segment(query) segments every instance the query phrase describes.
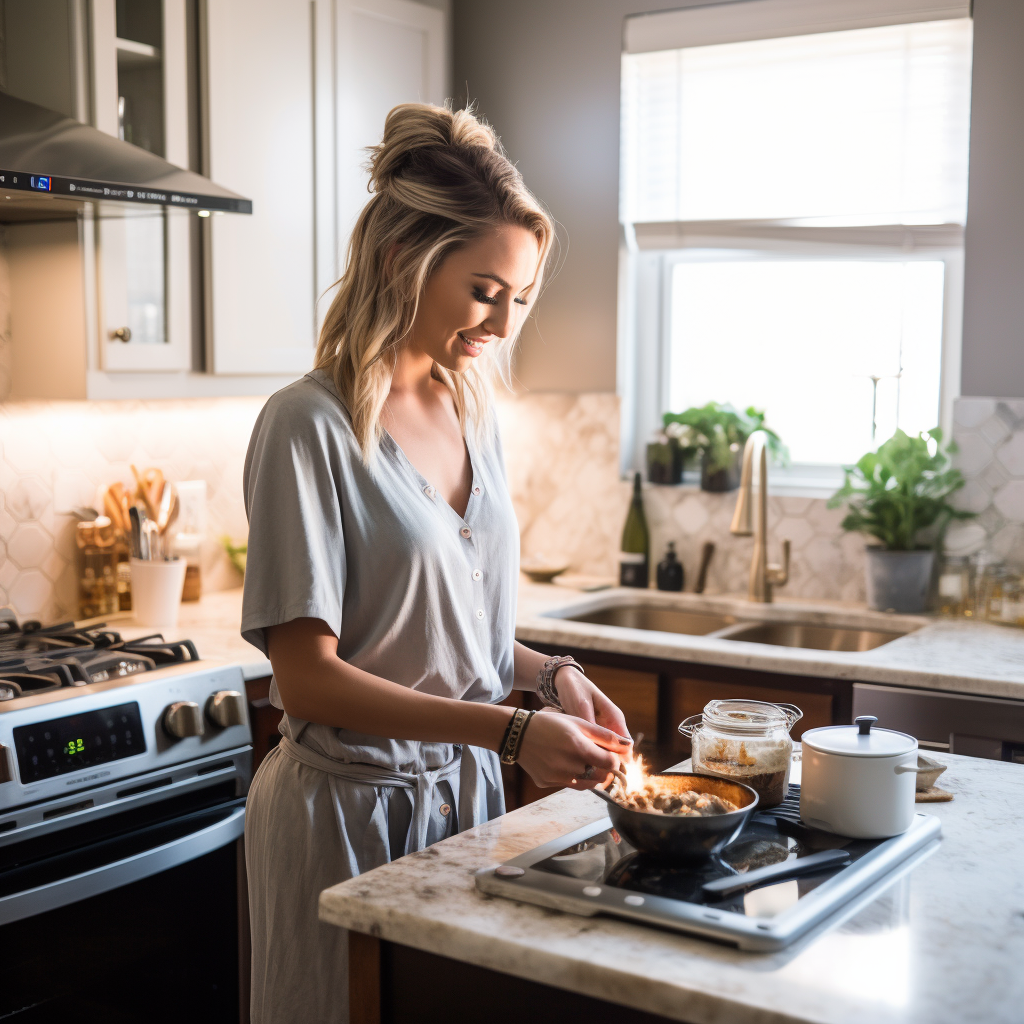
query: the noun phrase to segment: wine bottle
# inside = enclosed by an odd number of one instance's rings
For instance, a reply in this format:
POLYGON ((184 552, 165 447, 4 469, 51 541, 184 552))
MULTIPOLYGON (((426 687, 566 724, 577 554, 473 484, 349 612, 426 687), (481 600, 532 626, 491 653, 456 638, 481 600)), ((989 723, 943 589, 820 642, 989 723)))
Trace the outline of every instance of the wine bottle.
POLYGON ((637 472, 634 478, 633 494, 623 530, 620 555, 620 586, 647 588, 649 584, 649 535, 643 505, 641 485, 641 474, 637 472))

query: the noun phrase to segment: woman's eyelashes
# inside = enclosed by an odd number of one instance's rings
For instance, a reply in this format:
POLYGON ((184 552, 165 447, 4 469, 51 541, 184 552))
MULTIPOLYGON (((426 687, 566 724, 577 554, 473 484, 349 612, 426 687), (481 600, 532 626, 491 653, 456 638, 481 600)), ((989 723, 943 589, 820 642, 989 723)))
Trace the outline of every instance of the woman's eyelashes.
MULTIPOLYGON (((473 294, 476 301, 489 305, 496 305, 498 301, 497 296, 490 296, 478 289, 475 289, 473 294)), ((527 305, 529 301, 525 298, 519 297, 515 297, 513 301, 518 304, 527 305)))

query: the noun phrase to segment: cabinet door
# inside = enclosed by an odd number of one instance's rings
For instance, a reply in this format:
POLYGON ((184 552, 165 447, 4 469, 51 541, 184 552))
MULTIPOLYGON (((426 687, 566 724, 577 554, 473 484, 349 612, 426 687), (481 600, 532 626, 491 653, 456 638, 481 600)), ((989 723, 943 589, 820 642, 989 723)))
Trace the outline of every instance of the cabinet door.
MULTIPOLYGON (((182 371, 191 367, 191 289, 188 212, 147 205, 100 204, 95 221, 99 275, 100 364, 105 371, 182 371)), ((95 0, 89 7, 94 120, 96 127, 187 168, 189 160, 188 141, 187 35, 185 0, 139 0, 116 11, 114 0, 95 0)))
POLYGON ((202 4, 201 17, 204 33, 205 171, 212 180, 253 200, 252 216, 214 215, 206 223, 207 368, 218 374, 303 374, 311 368, 314 350, 315 256, 313 57, 315 8, 308 0, 216 0, 202 4))
MULTIPOLYGON (((449 79, 446 22, 442 11, 408 0, 335 0, 335 38, 334 129, 336 140, 332 196, 336 233, 319 281, 321 291, 330 287, 341 273, 351 229, 368 199, 367 148, 381 141, 386 115, 394 106, 406 102, 444 103, 449 79)), ((328 220, 321 216, 318 226, 326 230, 328 220)))

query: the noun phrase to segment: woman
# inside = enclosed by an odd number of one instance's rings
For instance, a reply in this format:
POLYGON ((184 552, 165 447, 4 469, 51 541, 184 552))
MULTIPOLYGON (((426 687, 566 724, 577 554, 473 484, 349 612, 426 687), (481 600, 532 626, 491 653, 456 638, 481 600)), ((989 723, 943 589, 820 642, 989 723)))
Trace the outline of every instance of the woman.
POLYGON ((262 764, 248 796, 246 843, 252 925, 252 1022, 347 1020, 345 933, 316 919, 321 889, 504 813, 498 754, 518 761, 540 786, 593 787, 630 748, 623 716, 566 658, 550 660, 514 642, 519 541, 491 407, 485 366, 503 363, 538 290, 552 238, 552 224, 486 126, 467 113, 412 103, 392 109, 371 161, 371 197, 354 228, 344 275, 322 328, 314 372, 270 398, 255 426, 245 465, 244 487, 250 526, 242 634, 269 656, 275 673, 270 697, 284 712, 281 743, 262 764), (531 717, 499 704, 512 688, 536 690, 566 713, 531 717))

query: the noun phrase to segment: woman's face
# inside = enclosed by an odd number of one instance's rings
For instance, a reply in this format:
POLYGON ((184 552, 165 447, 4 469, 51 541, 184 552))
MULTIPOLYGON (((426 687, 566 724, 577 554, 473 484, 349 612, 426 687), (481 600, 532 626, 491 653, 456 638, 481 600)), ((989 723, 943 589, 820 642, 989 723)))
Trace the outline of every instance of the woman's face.
POLYGON ((535 236, 522 226, 501 225, 472 241, 449 256, 427 280, 408 340, 409 346, 421 350, 446 369, 458 372, 465 371, 485 350, 487 345, 513 335, 526 316, 532 302, 539 261, 539 245, 535 236))

